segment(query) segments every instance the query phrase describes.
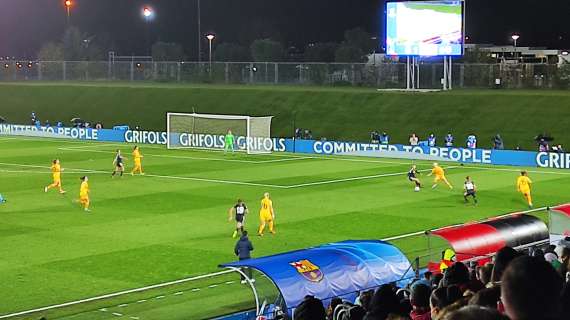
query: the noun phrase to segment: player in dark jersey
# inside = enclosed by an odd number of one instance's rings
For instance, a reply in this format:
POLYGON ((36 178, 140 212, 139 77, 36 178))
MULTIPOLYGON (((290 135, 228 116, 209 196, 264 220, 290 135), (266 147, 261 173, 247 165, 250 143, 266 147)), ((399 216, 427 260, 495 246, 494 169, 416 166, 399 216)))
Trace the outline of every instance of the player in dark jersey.
POLYGON ((238 199, 236 205, 230 208, 229 213, 229 221, 231 221, 235 217, 236 224, 236 228, 232 236, 232 238, 236 238, 240 231, 242 235, 244 231, 245 219, 245 217, 248 213, 248 209, 245 203, 240 199, 238 199))
POLYGON ((478 201, 476 197, 476 187, 474 183, 468 175, 464 184, 464 197, 465 203, 468 203, 468 196, 471 196, 473 199, 476 205, 478 201))
POLYGON ((408 175, 408 180, 415 183, 415 190, 416 192, 420 190, 421 186, 421 183, 418 177, 419 173, 417 170, 415 163, 408 172, 407 177, 408 175))
POLYGON ((116 152, 115 159, 114 157, 113 163, 115 167, 114 172, 113 170, 112 177, 114 177, 115 176, 117 172, 119 172, 121 177, 123 176, 124 170, 124 160, 127 160, 121 154, 120 150, 117 149, 116 152))

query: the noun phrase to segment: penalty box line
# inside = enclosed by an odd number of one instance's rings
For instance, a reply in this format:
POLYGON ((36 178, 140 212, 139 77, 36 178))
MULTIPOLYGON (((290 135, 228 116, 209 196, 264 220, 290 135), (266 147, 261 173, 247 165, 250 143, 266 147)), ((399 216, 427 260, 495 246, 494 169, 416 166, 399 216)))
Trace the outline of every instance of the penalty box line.
MULTIPOLYGON (((248 182, 227 180, 215 179, 192 177, 172 176, 164 175, 148 174, 140 175, 140 177, 144 177, 166 179, 183 180, 203 182, 225 184, 239 185, 271 188, 286 189, 288 186, 269 184, 264 184, 252 182, 248 182)), ((73 173, 85 173, 106 174, 110 174, 110 171, 92 170, 88 169, 70 168, 63 168, 73 171, 77 171, 73 173)), ((9 166, 28 168, 35 168, 48 169, 51 167, 43 166, 22 164, 4 163, 0 162, 0 165, 9 166)), ((46 171, 45 174, 49 174, 52 172, 46 171)), ((38 173, 36 172, 29 172, 32 173, 38 173)), ((66 171, 62 172, 65 173, 66 171)))
MULTIPOLYGON (((180 159, 198 160, 213 161, 232 162, 239 163, 258 164, 262 164, 280 162, 295 161, 307 159, 312 159, 312 157, 292 157, 283 159, 261 160, 249 160, 231 159, 221 158, 205 157, 185 156, 167 155, 151 154, 145 153, 144 157, 145 156, 165 158, 180 159)), ((95 146, 73 147, 59 147, 58 150, 78 152, 102 153, 113 154, 116 152, 111 151, 91 150, 91 148, 108 146, 118 146, 116 145, 102 145, 100 146, 95 146)))

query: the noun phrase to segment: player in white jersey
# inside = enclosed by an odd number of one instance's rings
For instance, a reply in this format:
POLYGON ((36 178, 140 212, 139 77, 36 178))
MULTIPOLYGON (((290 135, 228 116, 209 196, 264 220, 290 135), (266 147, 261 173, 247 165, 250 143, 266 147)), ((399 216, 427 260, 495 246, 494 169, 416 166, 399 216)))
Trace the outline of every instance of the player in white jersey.
POLYGON ((465 203, 469 202, 468 198, 470 195, 473 199, 476 205, 478 201, 476 197, 476 186, 472 180, 470 176, 467 176, 464 185, 464 197, 465 203))

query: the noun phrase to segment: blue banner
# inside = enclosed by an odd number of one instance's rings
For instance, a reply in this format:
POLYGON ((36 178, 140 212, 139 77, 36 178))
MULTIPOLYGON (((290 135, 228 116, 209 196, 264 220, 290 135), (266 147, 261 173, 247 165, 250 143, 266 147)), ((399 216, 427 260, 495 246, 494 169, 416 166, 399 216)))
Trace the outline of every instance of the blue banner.
MULTIPOLYGON (((570 154, 563 153, 502 150, 476 149, 448 147, 441 147, 394 145, 352 142, 303 140, 284 138, 249 138, 238 136, 236 140, 236 149, 246 150, 247 146, 280 152, 289 152, 328 155, 364 152, 370 154, 396 151, 435 156, 452 161, 464 163, 498 165, 538 167, 564 169, 570 169, 570 154)), ((141 144, 167 145, 168 133, 159 131, 143 131, 57 127, 40 127, 28 125, 22 125, 0 124, 0 135, 10 135, 52 137, 94 141, 121 142, 141 144)), ((176 141, 175 146, 186 147, 211 148, 223 149, 224 145, 223 135, 195 134, 183 133, 181 134, 171 134, 171 141, 176 141)))

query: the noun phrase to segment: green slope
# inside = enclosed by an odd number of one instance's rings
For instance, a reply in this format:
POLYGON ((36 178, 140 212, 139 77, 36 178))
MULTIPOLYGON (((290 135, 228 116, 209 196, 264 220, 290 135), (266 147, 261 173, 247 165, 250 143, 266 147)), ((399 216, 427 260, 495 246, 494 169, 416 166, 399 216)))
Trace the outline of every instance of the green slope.
POLYGON ((447 131, 453 131, 459 144, 471 131, 478 135, 481 147, 489 147, 493 136, 498 133, 502 135, 508 149, 518 145, 526 149, 536 149, 532 137, 542 132, 551 133, 563 145, 570 144, 567 129, 570 125, 570 91, 457 91, 442 93, 394 93, 378 92, 372 89, 350 88, 343 89, 303 87, 243 86, 197 86, 146 84, 134 85, 117 83, 111 84, 38 83, 34 84, 0 84, 0 115, 15 123, 29 123, 29 113, 34 110, 42 120, 48 119, 52 122, 59 120, 66 121, 77 116, 94 122, 101 121, 107 127, 117 124, 139 125, 145 129, 165 130, 165 113, 169 111, 231 114, 274 115, 273 136, 292 136, 294 119, 297 127, 310 128, 316 137, 325 137, 329 139, 367 141, 371 130, 388 131, 394 143, 406 143, 410 133, 415 132, 422 138, 433 132, 438 136, 441 143, 447 131))

